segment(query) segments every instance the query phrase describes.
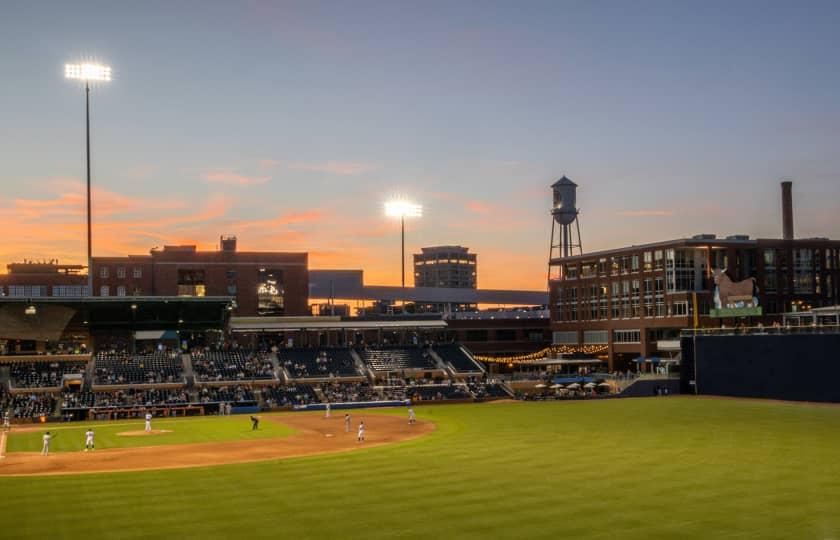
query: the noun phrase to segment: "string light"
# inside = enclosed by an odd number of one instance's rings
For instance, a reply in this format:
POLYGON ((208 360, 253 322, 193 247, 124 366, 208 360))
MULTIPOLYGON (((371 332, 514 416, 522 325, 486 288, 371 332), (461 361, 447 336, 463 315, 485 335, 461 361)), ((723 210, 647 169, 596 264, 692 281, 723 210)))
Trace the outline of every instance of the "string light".
POLYGON ((500 356, 502 357, 474 355, 475 359, 487 363, 510 364, 524 364, 533 363, 551 356, 562 354, 579 354, 594 355, 608 351, 608 345, 585 345, 581 346, 561 345, 554 345, 530 354, 510 356, 500 356))

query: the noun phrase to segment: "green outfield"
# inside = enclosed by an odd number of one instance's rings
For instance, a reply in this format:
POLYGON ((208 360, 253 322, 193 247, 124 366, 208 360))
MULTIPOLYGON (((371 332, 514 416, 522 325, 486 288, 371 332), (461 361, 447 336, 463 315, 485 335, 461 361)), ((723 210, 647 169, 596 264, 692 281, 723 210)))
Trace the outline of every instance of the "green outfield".
MULTIPOLYGON (((418 416, 436 422, 438 430, 423 438, 349 453, 209 468, 55 477, 0 478, 0 537, 17 539, 98 538, 282 538, 447 539, 516 538, 635 539, 668 538, 697 539, 723 538, 820 539, 840 538, 840 407, 671 397, 583 402, 521 403, 417 407, 418 416)), ((403 408, 380 414, 406 414, 403 408)))
POLYGON ((12 432, 7 441, 7 452, 16 452, 20 451, 37 452, 41 450, 43 433, 48 430, 55 436, 50 445, 50 452, 80 451, 84 449, 85 433, 90 427, 94 430, 96 448, 120 448, 175 444, 217 442, 246 439, 261 439, 283 437, 293 434, 293 429, 276 422, 261 422, 259 430, 253 432, 248 416, 233 416, 229 417, 206 417, 171 419, 153 419, 153 429, 168 431, 150 436, 127 436, 119 434, 132 431, 144 431, 144 420, 117 420, 110 422, 90 422, 67 425, 47 425, 41 430, 22 433, 12 432))

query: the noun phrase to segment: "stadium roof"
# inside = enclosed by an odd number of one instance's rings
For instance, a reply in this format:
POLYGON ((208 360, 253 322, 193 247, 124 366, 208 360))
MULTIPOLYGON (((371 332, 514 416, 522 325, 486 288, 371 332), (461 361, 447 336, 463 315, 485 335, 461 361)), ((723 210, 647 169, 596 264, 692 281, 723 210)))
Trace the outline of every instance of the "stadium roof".
POLYGON ((224 328, 228 320, 233 297, 40 297, 36 298, 16 297, 1 297, 0 302, 0 338, 10 339, 57 340, 64 331, 70 328, 86 328, 91 331, 120 329, 131 330, 200 330, 224 328))

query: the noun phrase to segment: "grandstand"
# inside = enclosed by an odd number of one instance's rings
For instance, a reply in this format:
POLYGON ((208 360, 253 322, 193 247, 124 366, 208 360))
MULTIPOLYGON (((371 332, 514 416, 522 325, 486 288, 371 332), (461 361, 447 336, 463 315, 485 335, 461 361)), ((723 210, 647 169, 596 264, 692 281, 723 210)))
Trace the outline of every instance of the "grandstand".
POLYGON ((282 367, 286 369, 292 378, 298 379, 336 377, 356 377, 360 375, 356 367, 351 349, 341 348, 326 348, 316 349, 286 348, 278 350, 278 359, 282 367))
POLYGON ((267 353, 250 351, 226 351, 194 350, 191 354, 192 369, 197 381, 232 381, 255 380, 268 380, 275 379, 274 366, 267 353))
POLYGON ((203 404, 216 403, 236 403, 234 404, 247 403, 256 404, 257 400, 255 395, 250 387, 242 385, 235 385, 233 386, 209 387, 202 387, 198 393, 198 402, 203 404))
POLYGON ((363 359, 374 371, 385 372, 414 370, 423 371, 439 370, 428 349, 415 347, 391 347, 389 348, 370 348, 362 351, 363 359))
POLYGON ((8 364, 11 388, 49 388, 62 386, 65 375, 84 375, 88 363, 78 361, 70 362, 62 362, 56 361, 50 362, 40 361, 38 362, 15 362, 8 364))
POLYGON ((154 353, 136 355, 114 352, 100 352, 95 357, 94 384, 99 385, 158 384, 165 383, 183 383, 183 362, 178 354, 159 351, 154 353))
POLYGON ((457 399, 463 400, 472 398, 473 396, 465 385, 448 383, 450 384, 440 384, 408 385, 405 389, 406 396, 414 402, 421 401, 437 401, 457 399))
POLYGON ((348 383, 340 383, 324 384, 318 387, 326 402, 333 403, 368 402, 380 400, 382 396, 368 383, 364 382, 348 383))
POLYGON ((480 373, 484 371, 482 367, 469 355, 465 351, 460 345, 452 344, 446 344, 444 345, 436 345, 433 350, 437 355, 455 371, 461 373, 480 373))
POLYGON ((312 386, 305 384, 291 384, 286 386, 274 386, 262 388, 261 393, 265 406, 269 408, 313 404, 321 401, 317 396, 312 386))

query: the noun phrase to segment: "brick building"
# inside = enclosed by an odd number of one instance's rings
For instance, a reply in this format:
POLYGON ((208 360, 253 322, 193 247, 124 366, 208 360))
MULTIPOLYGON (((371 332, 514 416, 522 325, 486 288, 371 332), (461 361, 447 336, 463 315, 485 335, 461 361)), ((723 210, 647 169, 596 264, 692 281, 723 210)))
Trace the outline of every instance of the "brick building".
POLYGON ((235 314, 242 316, 275 315, 308 315, 308 253, 252 252, 236 251, 236 237, 222 237, 220 251, 198 251, 194 245, 164 247, 151 250, 149 255, 131 255, 124 257, 93 257, 93 294, 98 296, 234 296, 237 304, 235 314))
POLYGON ((86 276, 83 272, 85 266, 60 264, 55 260, 41 262, 27 261, 7 264, 7 274, 0 274, 0 297, 22 297, 31 298, 55 296, 60 297, 77 297, 86 295, 86 276))
POLYGON ((684 328, 747 324, 769 324, 780 321, 783 313, 802 308, 834 305, 840 298, 840 241, 823 238, 794 239, 793 216, 790 182, 782 182, 783 239, 751 239, 747 236, 737 235, 719 239, 715 235, 701 234, 694 237, 549 259, 550 308, 554 343, 573 346, 608 345, 610 368, 625 369, 634 358, 656 356, 667 342, 673 343, 684 328), (758 298, 760 310, 714 312, 715 270, 723 270, 732 281, 755 279, 754 295, 758 298), (749 314, 750 318, 730 316, 738 313, 749 314))

